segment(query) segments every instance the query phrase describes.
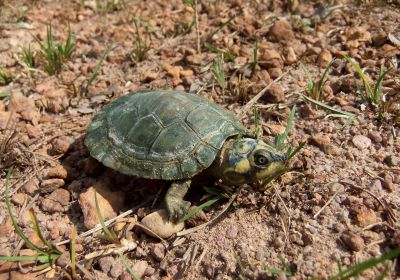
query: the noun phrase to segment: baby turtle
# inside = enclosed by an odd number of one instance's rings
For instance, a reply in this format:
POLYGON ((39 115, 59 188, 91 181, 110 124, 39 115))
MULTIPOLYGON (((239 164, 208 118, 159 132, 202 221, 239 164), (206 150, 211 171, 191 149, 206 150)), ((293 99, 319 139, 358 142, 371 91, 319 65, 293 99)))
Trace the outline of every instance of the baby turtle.
POLYGON ((189 202, 182 200, 190 187, 193 177, 203 171, 229 185, 239 185, 256 181, 274 175, 285 166, 287 157, 262 141, 255 138, 253 133, 249 132, 228 110, 198 95, 180 92, 163 90, 156 90, 128 94, 113 101, 96 114, 88 127, 85 143, 89 150, 91 155, 105 165, 124 174, 153 179, 169 180, 173 181, 165 196, 165 204, 171 219, 176 219, 185 214, 190 206, 189 202))

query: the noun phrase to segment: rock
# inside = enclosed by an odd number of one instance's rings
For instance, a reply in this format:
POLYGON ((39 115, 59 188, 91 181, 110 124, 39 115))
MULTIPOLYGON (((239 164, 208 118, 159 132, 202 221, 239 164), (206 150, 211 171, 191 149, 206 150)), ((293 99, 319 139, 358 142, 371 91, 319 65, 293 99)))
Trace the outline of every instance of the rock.
POLYGON ((271 86, 265 93, 262 97, 262 100, 266 102, 278 103, 283 102, 287 99, 286 98, 282 86, 278 84, 272 84, 271 86))
POLYGON ((356 147, 361 150, 367 149, 371 144, 371 139, 363 135, 355 135, 352 140, 352 142, 354 145, 356 147))
POLYGON ((192 55, 187 55, 185 59, 188 64, 193 65, 201 65, 202 61, 202 57, 200 55, 194 54, 192 55))
POLYGON ((179 79, 180 77, 180 68, 177 66, 173 66, 167 63, 164 63, 162 66, 164 70, 166 70, 169 75, 175 79, 179 79))
POLYGON ((369 138, 375 143, 381 143, 382 141, 382 137, 378 131, 370 131, 369 134, 369 138))
POLYGON ((23 185, 22 188, 27 194, 32 195, 37 191, 39 190, 39 180, 36 178, 32 178, 23 185))
POLYGON ((14 112, 20 114, 23 119, 28 121, 37 122, 39 115, 38 109, 36 108, 34 100, 26 97, 19 91, 14 91, 11 95, 10 101, 8 107, 9 112, 14 112))
POLYGON ((37 127, 30 124, 27 124, 26 127, 27 133, 30 138, 35 138, 35 139, 40 137, 42 135, 42 131, 37 127))
POLYGON ((6 112, 0 111, 0 129, 6 129, 8 124, 10 123, 11 124, 16 119, 14 115, 10 112, 6 112))
POLYGON ((376 223, 377 219, 375 212, 371 209, 367 209, 367 210, 361 212, 357 214, 355 218, 356 222, 357 225, 361 227, 365 227, 372 224, 376 223))
POLYGON ((385 163, 389 166, 394 167, 398 167, 399 165, 399 161, 397 157, 393 155, 389 155, 384 158, 384 163, 385 163))
POLYGON ((277 41, 281 41, 281 40, 285 41, 289 41, 295 39, 295 36, 290 23, 285 20, 279 20, 274 23, 274 24, 269 31, 269 35, 274 39, 277 41))
POLYGON ((156 80, 158 77, 158 73, 154 71, 150 70, 147 70, 143 75, 141 78, 141 81, 148 82, 150 82, 156 80))
POLYGON ((330 138, 328 136, 320 134, 318 134, 309 138, 309 143, 314 145, 320 147, 320 148, 330 143, 330 138))
POLYGON ((315 118, 316 116, 316 114, 312 108, 308 103, 305 103, 302 107, 301 105, 299 112, 301 117, 305 120, 310 120, 315 118))
POLYGON ((3 101, 1 99, 0 102, 0 112, 6 111, 5 110, 5 106, 3 101))
POLYGON ((147 261, 143 260, 138 260, 140 261, 135 262, 131 268, 132 268, 132 270, 137 276, 140 280, 142 278, 148 266, 148 265, 147 261))
POLYGON ((70 198, 70 194, 68 190, 62 189, 57 189, 45 198, 44 199, 41 204, 41 209, 44 211, 52 213, 59 212, 63 212, 67 210, 66 207, 68 205, 70 198))
POLYGON ((44 178, 48 179, 50 178, 54 178, 65 179, 68 177, 68 173, 66 169, 61 165, 57 165, 59 166, 52 167, 44 170, 44 178))
POLYGON ((331 62, 333 58, 331 53, 327 50, 325 49, 321 51, 321 52, 318 56, 317 63, 319 67, 326 68, 330 62, 331 62))
POLYGON ((69 149, 72 143, 63 137, 59 137, 61 138, 57 138, 52 141, 52 147, 50 151, 52 155, 57 155, 66 153, 69 149))
POLYGON ((383 187, 390 192, 394 191, 394 187, 393 180, 391 175, 387 173, 385 173, 384 176, 383 187))
POLYGON ((262 67, 268 68, 278 68, 282 69, 284 65, 284 62, 280 53, 274 49, 266 49, 260 52, 259 63, 262 67))
POLYGON ((372 42, 374 46, 374 47, 378 48, 386 43, 388 39, 387 33, 383 31, 373 35, 372 38, 372 42))
POLYGON ((159 262, 160 262, 164 259, 165 255, 165 248, 163 244, 161 243, 156 243, 151 247, 151 251, 150 252, 153 257, 159 262))
POLYGON ((297 60, 297 56, 293 48, 292 47, 288 47, 285 51, 285 53, 286 63, 290 65, 291 64, 295 63, 297 60))
POLYGON ((62 179, 55 178, 53 179, 49 179, 43 180, 40 184, 40 192, 43 193, 48 193, 52 192, 57 189, 64 186, 65 185, 65 181, 62 179))
MULTIPOLYGON (((205 222, 209 220, 204 212, 204 211, 201 210, 195 214, 185 221, 185 224, 189 226, 190 227, 194 227, 204 223, 205 222)), ((195 207, 196 206, 191 206, 189 209, 189 211, 193 210, 195 207)))
MULTIPOLYGON (((150 214, 143 218, 141 222, 143 225, 147 227, 162 238, 167 238, 176 233, 180 231, 184 228, 184 224, 183 222, 176 224, 170 221, 169 222, 167 211, 163 209, 161 209, 150 214)), ((150 232, 146 232, 146 230, 143 230, 150 235, 152 235, 152 233, 150 232)))
POLYGON ((99 182, 88 188, 86 191, 81 193, 78 200, 84 216, 84 224, 87 229, 91 229, 99 223, 99 222, 96 210, 95 199, 95 191, 96 193, 99 206, 102 215, 104 219, 109 219, 115 217, 122 208, 124 204, 125 197, 124 193, 120 191, 112 192, 105 183, 99 182))
POLYGON ((359 235, 350 231, 347 231, 342 234, 341 238, 347 247, 354 251, 359 251, 363 249, 365 245, 364 242, 363 238, 359 235))
POLYGON ((107 256, 99 258, 98 263, 100 268, 104 273, 108 274, 111 269, 112 266, 115 261, 115 259, 111 256, 107 256))
POLYGON ((275 79, 282 75, 282 73, 283 73, 281 68, 273 67, 274 68, 269 68, 268 71, 269 74, 272 79, 275 79))
POLYGON ((11 201, 15 204, 19 206, 21 206, 26 202, 27 198, 27 194, 23 193, 16 193, 11 197, 11 201))

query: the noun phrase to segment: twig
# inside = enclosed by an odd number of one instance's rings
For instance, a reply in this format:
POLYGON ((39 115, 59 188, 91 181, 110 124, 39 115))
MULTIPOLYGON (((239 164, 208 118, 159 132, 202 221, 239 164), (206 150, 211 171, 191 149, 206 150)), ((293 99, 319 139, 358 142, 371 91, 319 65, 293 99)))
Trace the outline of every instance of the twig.
POLYGON ((382 207, 388 211, 389 217, 391 217, 391 218, 395 225, 398 221, 395 215, 388 205, 387 205, 380 200, 377 196, 368 190, 362 188, 354 185, 352 182, 345 180, 341 181, 346 184, 347 184, 353 188, 367 193, 375 199, 382 207))
POLYGON ((229 201, 225 205, 223 209, 219 212, 217 216, 216 216, 211 220, 200 225, 189 229, 178 232, 177 235, 178 237, 190 234, 199 230, 207 226, 212 223, 219 218, 222 214, 226 212, 227 210, 236 198, 241 188, 239 188, 231 197, 229 201))
POLYGON ((196 35, 197 39, 197 50, 198 54, 201 54, 201 50, 200 35, 199 25, 198 8, 198 0, 194 0, 195 16, 196 35))
POLYGON ((313 217, 315 220, 319 215, 333 200, 337 195, 338 194, 340 190, 339 190, 334 193, 334 194, 325 204, 313 217))
POLYGON ((84 256, 85 260, 89 260, 100 256, 104 257, 105 256, 118 254, 119 253, 123 253, 127 251, 131 251, 135 249, 137 247, 137 243, 133 241, 129 241, 125 239, 121 239, 121 245, 117 247, 109 248, 102 249, 91 253, 89 253, 84 256))
POLYGON ((241 119, 253 106, 264 94, 271 86, 277 82, 282 79, 282 77, 286 75, 289 72, 287 71, 286 71, 270 83, 256 95, 243 107, 239 115, 241 119))
POLYGON ((146 231, 147 231, 152 235, 157 238, 161 240, 160 241, 165 245, 168 246, 168 243, 160 236, 152 230, 146 226, 140 223, 136 223, 136 227, 137 226, 145 230, 146 231))

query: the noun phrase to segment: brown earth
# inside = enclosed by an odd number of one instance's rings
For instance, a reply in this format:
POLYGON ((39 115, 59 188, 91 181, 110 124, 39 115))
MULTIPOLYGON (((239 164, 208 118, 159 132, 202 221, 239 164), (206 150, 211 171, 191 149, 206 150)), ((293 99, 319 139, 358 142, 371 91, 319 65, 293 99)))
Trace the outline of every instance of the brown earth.
MULTIPOLYGON (((399 137, 400 101, 400 3, 396 1, 221 1, 199 0, 197 8, 199 30, 187 28, 196 16, 196 9, 179 1, 107 1, 119 4, 102 11, 96 7, 96 1, 4 1, 0 2, 0 66, 11 78, 0 86, 0 255, 32 255, 15 232, 5 205, 5 177, 10 167, 15 166, 9 182, 13 212, 20 226, 35 245, 44 245, 31 226, 28 209, 33 209, 46 238, 66 251, 74 226, 80 235, 98 222, 92 198, 95 189, 106 220, 133 207, 134 212, 118 221, 113 228, 126 244, 124 254, 133 270, 143 279, 307 279, 327 279, 339 272, 339 264, 346 267, 383 254, 400 246, 400 142, 399 137), (267 191, 260 191, 257 184, 243 186, 231 207, 208 227, 182 237, 173 236, 164 242, 143 232, 136 222, 161 205, 159 199, 152 208, 152 202, 165 183, 133 179, 106 169, 90 157, 83 143, 86 127, 94 113, 116 97, 141 89, 168 88, 200 94, 240 115, 248 102, 272 81, 281 76, 255 104, 258 109, 263 137, 270 140, 286 126, 291 106, 297 103, 295 126, 289 134, 289 145, 296 148, 303 140, 308 143, 291 161, 292 170, 273 182, 267 191), (43 58, 38 58, 36 67, 29 70, 21 57, 21 50, 30 46, 36 52, 40 48, 33 35, 44 41, 47 23, 51 23, 56 41, 65 42, 70 27, 76 43, 71 59, 65 61, 59 74, 52 77, 46 73, 43 58), (391 68, 381 87, 386 99, 376 108, 368 104, 357 92, 355 80, 363 87, 362 82, 342 55, 356 59, 375 85, 380 67, 391 68), (332 58, 336 58, 322 88, 321 103, 355 115, 351 119, 340 117, 302 98, 308 82, 300 63, 309 70, 316 82, 332 58), (223 64, 227 87, 223 90, 211 73, 218 53, 204 46, 206 42, 235 58, 223 64), (143 44, 148 47, 141 62, 137 50, 138 37, 132 17, 140 19, 138 26, 143 44), (94 82, 88 87, 88 81, 107 46, 111 48, 94 82), (258 39, 258 63, 254 63, 253 52, 258 39), (235 15, 234 19, 221 29, 216 29, 235 15)), ((77 260, 87 272, 78 271, 78 278, 115 279, 132 279, 116 255, 88 257, 111 245, 94 234, 77 238, 77 260)), ((0 264, 0 279, 29 279, 38 273, 4 262, 0 264)), ((63 278, 71 272, 67 259, 60 258, 56 265, 36 278, 63 278)), ((217 215, 227 201, 221 200, 192 222, 197 225, 217 215)), ((386 267, 379 265, 362 273, 361 279, 376 279, 386 267)), ((400 277, 398 260, 389 263, 388 280, 400 277)), ((254 129, 252 106, 241 119, 250 129, 254 129)), ((205 190, 197 188, 190 197, 192 203, 199 204, 205 190)))

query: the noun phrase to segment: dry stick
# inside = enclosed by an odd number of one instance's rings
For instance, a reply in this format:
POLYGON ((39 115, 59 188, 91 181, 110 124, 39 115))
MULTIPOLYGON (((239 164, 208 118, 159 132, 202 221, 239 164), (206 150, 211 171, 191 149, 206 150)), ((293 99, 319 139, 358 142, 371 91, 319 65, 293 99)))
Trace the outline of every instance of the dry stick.
POLYGON ((241 188, 239 188, 231 197, 227 204, 226 203, 224 207, 218 214, 218 215, 211 220, 196 227, 195 227, 185 230, 178 232, 177 235, 178 237, 190 234, 199 230, 207 226, 212 223, 216 220, 224 213, 225 213, 230 206, 236 198, 241 188))
POLYGON ((351 187, 361 191, 363 191, 367 193, 373 197, 382 207, 388 211, 390 217, 391 217, 395 224, 397 223, 397 219, 395 215, 392 210, 379 199, 376 195, 369 191, 360 187, 354 185, 353 183, 346 180, 344 180, 340 182, 342 182, 351 186, 351 187))
POLYGON ((243 107, 239 115, 242 118, 248 111, 252 109, 253 106, 263 95, 270 87, 281 79, 283 79, 281 78, 289 72, 287 71, 286 71, 277 78, 270 83, 256 95, 243 107))
POLYGON ((197 268, 202 260, 206 254, 208 250, 208 246, 206 244, 205 247, 204 247, 202 252, 198 259, 197 263, 195 264, 195 268, 197 268))
MULTIPOLYGON (((112 224, 119 219, 127 216, 131 214, 139 208, 150 202, 150 199, 147 199, 147 200, 141 203, 135 207, 111 219, 104 222, 105 225, 108 226, 112 224)), ((79 237, 85 237, 90 235, 98 231, 102 230, 102 226, 99 224, 98 223, 95 227, 79 235, 79 237)), ((70 241, 70 239, 59 242, 59 243, 55 244, 58 246, 69 243, 70 241)))
POLYGON ((140 223, 136 223, 136 227, 137 226, 145 230, 146 231, 147 231, 159 239, 160 239, 160 240, 167 248, 168 244, 161 236, 160 236, 152 230, 146 226, 140 223))
POLYGON ((195 21, 197 37, 197 49, 199 55, 201 52, 200 35, 199 27, 198 12, 198 1, 196 0, 194 1, 195 7, 195 21))
POLYGON ((334 193, 334 194, 325 204, 313 217, 314 219, 318 217, 323 210, 330 204, 340 191, 341 190, 339 190, 334 193))

